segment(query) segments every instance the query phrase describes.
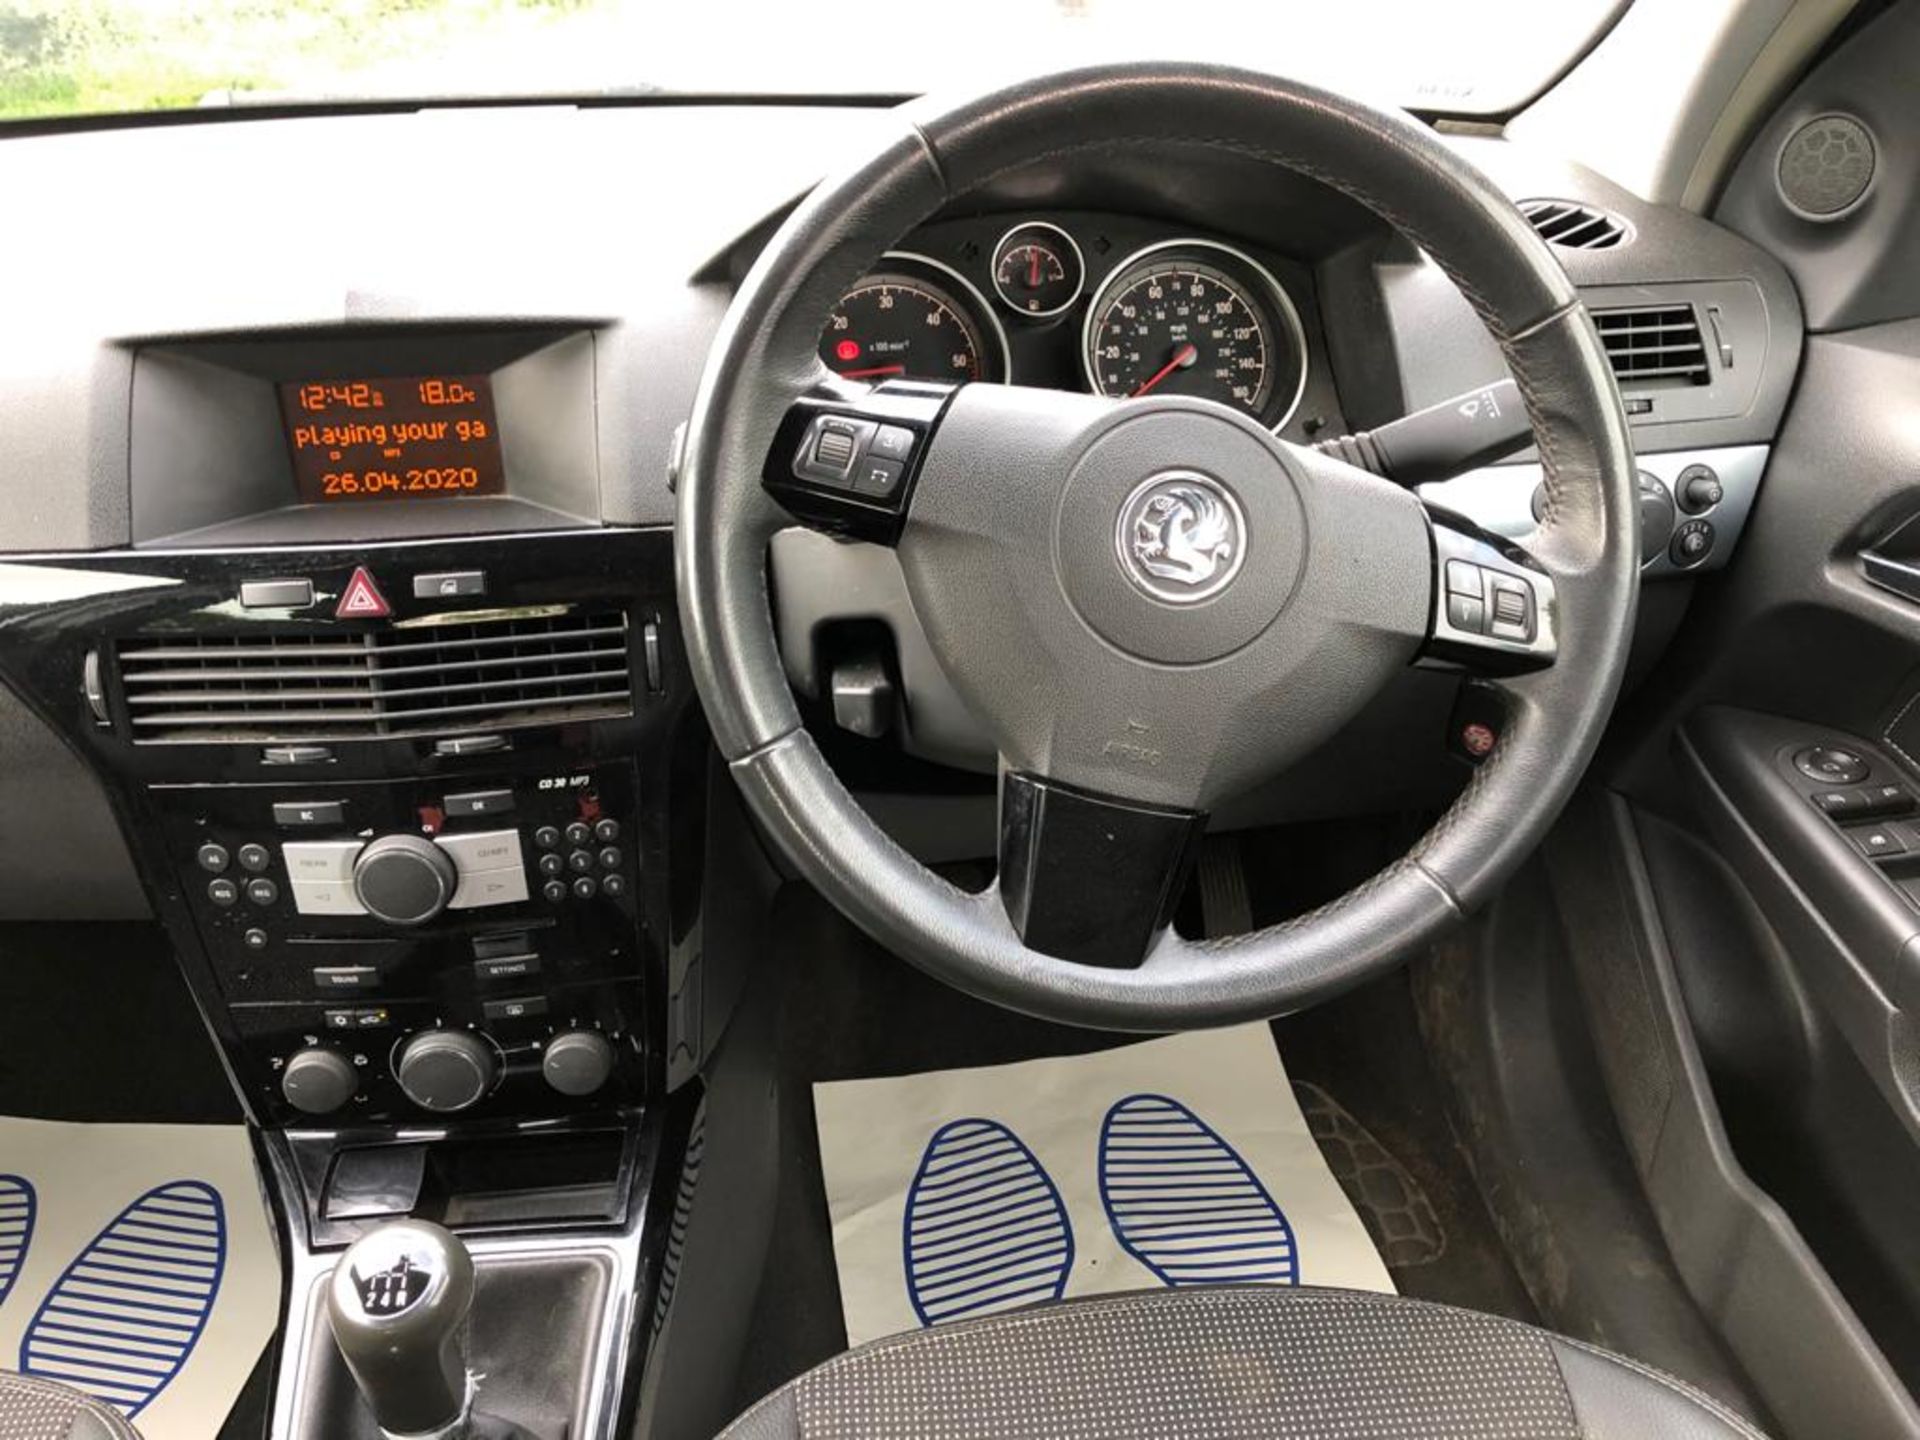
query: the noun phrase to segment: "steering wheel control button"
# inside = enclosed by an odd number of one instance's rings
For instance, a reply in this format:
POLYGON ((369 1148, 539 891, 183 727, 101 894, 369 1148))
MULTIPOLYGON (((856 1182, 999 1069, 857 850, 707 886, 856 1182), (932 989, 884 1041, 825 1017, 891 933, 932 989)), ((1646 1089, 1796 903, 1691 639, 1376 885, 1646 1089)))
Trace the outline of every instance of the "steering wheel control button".
POLYGON ((1704 562, 1712 552, 1716 536, 1713 525, 1705 519, 1692 519, 1683 524, 1675 532, 1669 548, 1669 557, 1675 566, 1683 569, 1692 568, 1704 562))
POLYGON ((237 853, 237 858, 242 869, 252 874, 263 873, 271 863, 271 856, 266 847, 257 843, 249 843, 241 846, 237 853))
POLYGON ((1483 571, 1477 566, 1465 560, 1449 560, 1445 567, 1447 594, 1484 599, 1484 584, 1483 571))
POLYGON ((315 598, 312 580, 303 578, 289 578, 243 582, 238 590, 241 607, 249 609, 301 609, 311 607, 315 598))
POLYGON ((1535 616, 1532 589, 1526 582, 1494 574, 1489 576, 1491 583, 1490 625, 1488 633, 1497 638, 1526 642, 1533 638, 1535 616))
POLYGON ((915 432, 902 426, 882 425, 875 431, 869 446, 869 457, 898 462, 903 465, 911 460, 916 440, 915 432))
POLYGON ((226 870, 230 862, 230 852, 222 845, 212 842, 201 844, 196 853, 196 860, 201 869, 213 874, 220 874, 226 870))
POLYGON ((272 807, 273 823, 282 828, 332 828, 345 825, 345 802, 328 800, 307 802, 275 802, 272 807))
POLYGON ((1449 593, 1447 597, 1447 610, 1448 622, 1456 629, 1476 634, 1483 634, 1487 632, 1486 609, 1485 602, 1476 595, 1449 593))
POLYGON ((871 422, 831 415, 816 417, 809 426, 795 461, 794 472, 803 479, 835 488, 853 488, 853 474, 878 427, 871 422))
POLYGON ((1908 847, 1896 831, 1886 825, 1874 825, 1848 831, 1849 838, 1861 854, 1875 859, 1905 854, 1908 847))
POLYGON ((488 817, 510 813, 515 809, 514 795, 510 788, 446 795, 443 802, 444 815, 450 819, 461 818, 488 817))
POLYGON ((487 593, 487 578, 484 571, 471 570, 467 571, 430 573, 415 575, 412 580, 412 592, 415 599, 429 599, 471 598, 483 596, 487 593))
POLYGON ((1675 496, 1679 508, 1688 515, 1699 515, 1714 508, 1724 497, 1724 489, 1715 471, 1708 464, 1690 464, 1682 470, 1675 481, 1675 496))
POLYGON ((1836 786, 1856 785, 1866 780, 1871 770, 1867 760, 1855 752, 1834 746, 1814 746, 1799 751, 1793 758, 1794 765, 1803 774, 1823 784, 1836 786))
POLYGON ((855 488, 858 493, 890 499, 897 493, 904 478, 905 468, 903 462, 869 457, 860 463, 855 480, 855 488))
POLYGON ((228 908, 237 903, 240 895, 239 887, 233 880, 224 878, 215 878, 208 883, 206 892, 209 900, 215 905, 222 908, 228 908))

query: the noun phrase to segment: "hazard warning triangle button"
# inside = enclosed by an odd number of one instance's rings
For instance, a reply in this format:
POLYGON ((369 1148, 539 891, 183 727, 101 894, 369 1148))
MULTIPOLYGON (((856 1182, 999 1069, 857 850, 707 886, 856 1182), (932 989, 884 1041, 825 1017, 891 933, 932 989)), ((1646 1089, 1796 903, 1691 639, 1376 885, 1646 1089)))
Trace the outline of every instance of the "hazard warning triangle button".
POLYGON ((343 619, 363 619, 384 618, 391 614, 391 608, 365 567, 360 566, 355 569, 336 606, 335 617, 343 619))

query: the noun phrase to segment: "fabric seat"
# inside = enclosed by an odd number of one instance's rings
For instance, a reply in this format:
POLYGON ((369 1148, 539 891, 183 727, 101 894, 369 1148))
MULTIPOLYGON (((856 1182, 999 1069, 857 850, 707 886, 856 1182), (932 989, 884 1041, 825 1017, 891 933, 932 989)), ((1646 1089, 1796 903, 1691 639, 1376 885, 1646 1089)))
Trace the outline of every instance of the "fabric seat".
POLYGON ((1630 1360, 1508 1320, 1398 1297, 1335 1290, 1224 1287, 1150 1292, 1060 1303, 883 1339, 830 1360, 757 1404, 725 1432, 726 1440, 997 1440, 1001 1437, 1155 1437, 1159 1440, 1648 1440, 1762 1440, 1757 1430, 1705 1394, 1630 1360))
POLYGON ((139 1440, 138 1433, 120 1412, 71 1387, 34 1377, 0 1370, 0 1440, 139 1440))

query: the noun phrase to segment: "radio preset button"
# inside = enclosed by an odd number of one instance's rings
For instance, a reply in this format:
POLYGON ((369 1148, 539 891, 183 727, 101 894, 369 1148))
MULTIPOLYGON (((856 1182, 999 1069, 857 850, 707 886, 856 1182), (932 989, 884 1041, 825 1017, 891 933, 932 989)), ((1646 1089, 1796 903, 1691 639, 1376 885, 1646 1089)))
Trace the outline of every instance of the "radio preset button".
POLYGON ((592 839, 592 833, 589 826, 582 822, 576 821, 568 825, 565 830, 565 836, 569 844, 577 847, 585 845, 592 839))
POLYGON ((581 900, 591 900, 598 891, 598 882, 590 876, 582 876, 575 879, 572 885, 572 895, 581 900))
POLYGON ((554 879, 546 881, 542 888, 543 898, 550 903, 558 904, 565 901, 569 893, 568 886, 564 881, 554 879))
POLYGON ((217 906, 224 908, 230 907, 236 903, 239 897, 239 888, 234 881, 224 878, 216 878, 208 883, 207 894, 210 901, 217 906))
POLYGON ((594 867, 594 856, 587 850, 574 850, 567 856, 567 862, 571 869, 580 874, 588 874, 592 872, 594 867))
POLYGON ((621 850, 617 847, 609 845, 600 850, 598 856, 599 862, 602 867, 609 870, 618 869, 624 859, 621 850))
POLYGON ((202 869, 213 874, 219 874, 225 871, 230 861, 229 851, 223 846, 213 842, 208 842, 201 845, 196 852, 196 861, 202 869))
POLYGON ((542 825, 534 833, 534 841, 537 847, 544 849, 553 849, 558 847, 562 837, 559 829, 551 825, 542 825))
POLYGON ((271 855, 265 846, 255 843, 249 843, 241 846, 237 853, 239 863, 243 870, 253 874, 259 874, 267 869, 271 861, 271 855))
POLYGON ((562 856, 556 853, 549 852, 540 856, 537 861, 537 869, 542 876, 551 878, 562 874, 566 867, 566 862, 562 856))
POLYGON ((602 818, 596 822, 593 828, 595 839, 604 844, 609 844, 620 838, 621 828, 617 821, 611 818, 602 818))
POLYGON ((617 873, 605 876, 601 882, 601 889, 603 894, 610 898, 618 899, 623 897, 627 890, 627 883, 625 877, 617 873))

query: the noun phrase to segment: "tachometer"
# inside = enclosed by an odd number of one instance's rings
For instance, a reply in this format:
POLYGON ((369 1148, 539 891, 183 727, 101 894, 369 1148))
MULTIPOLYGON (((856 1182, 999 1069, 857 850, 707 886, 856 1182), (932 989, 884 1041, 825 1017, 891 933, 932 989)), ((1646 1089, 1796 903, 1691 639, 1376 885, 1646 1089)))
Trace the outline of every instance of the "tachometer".
POLYGON ((844 378, 876 382, 899 377, 956 382, 1003 380, 1007 373, 1006 340, 977 291, 961 276, 924 257, 895 253, 885 256, 884 268, 864 277, 836 306, 822 335, 819 352, 824 364, 844 378))
POLYGON ((1305 385, 1305 344, 1298 314, 1284 290, 1265 268, 1238 250, 1209 240, 1177 240, 1149 246, 1115 268, 1090 307, 1084 337, 1085 363, 1090 383, 1098 393, 1117 398, 1156 394, 1192 395, 1233 405, 1277 430, 1290 416, 1305 385))

